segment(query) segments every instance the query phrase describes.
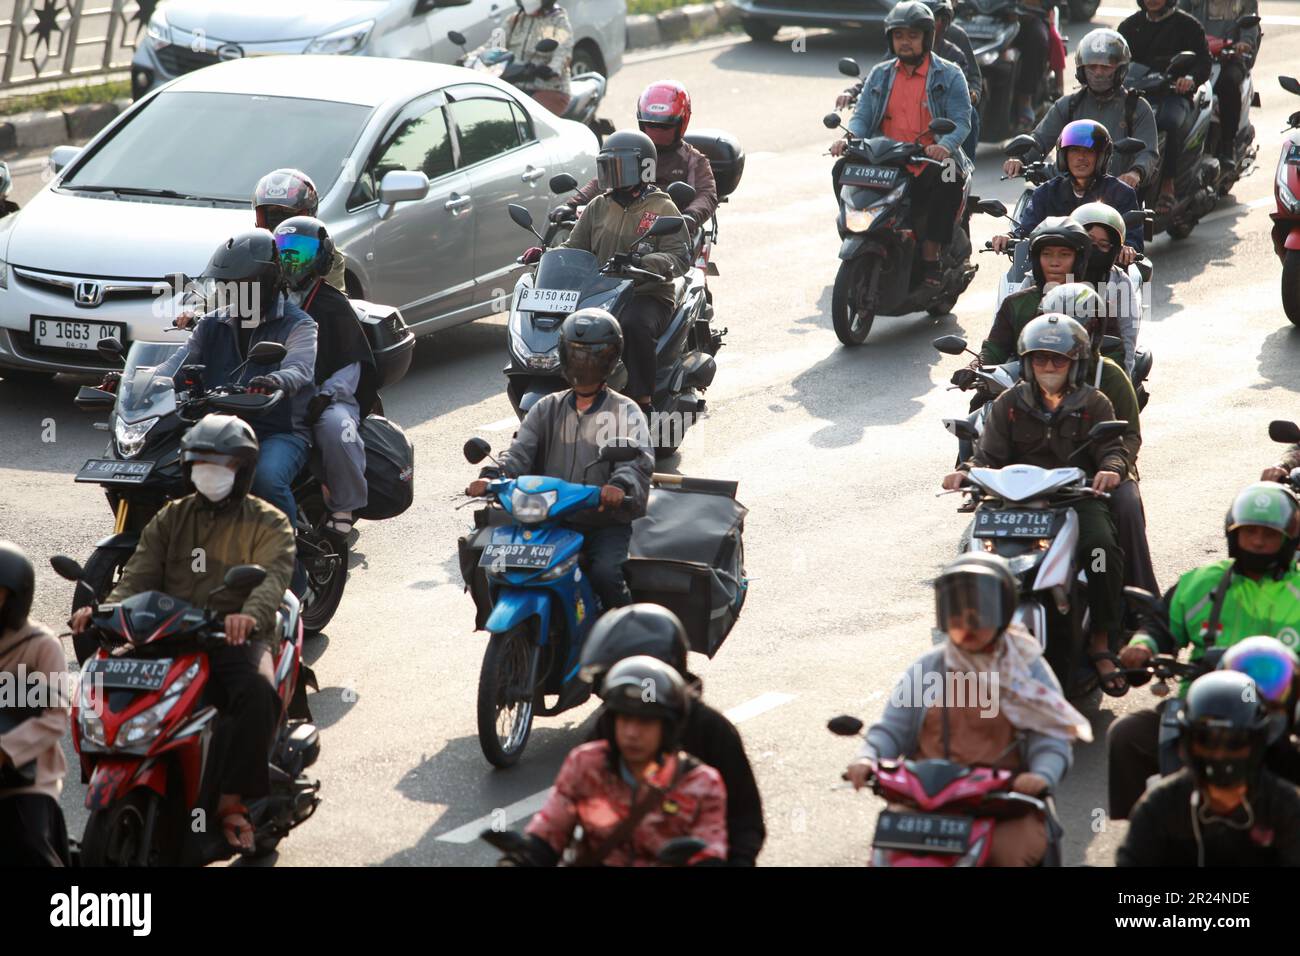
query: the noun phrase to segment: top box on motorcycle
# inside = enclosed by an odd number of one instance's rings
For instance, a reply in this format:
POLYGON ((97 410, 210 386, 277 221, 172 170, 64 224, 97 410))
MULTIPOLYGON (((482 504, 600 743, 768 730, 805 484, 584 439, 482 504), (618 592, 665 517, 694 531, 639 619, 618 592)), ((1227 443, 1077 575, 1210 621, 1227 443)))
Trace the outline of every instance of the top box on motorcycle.
POLYGON ((399 382, 408 370, 413 356, 415 336, 406 324, 399 310, 395 306, 382 305, 354 298, 351 303, 356 310, 374 357, 379 379, 377 386, 381 390, 399 382))
POLYGON ((697 129, 686 134, 684 138, 687 143, 699 150, 708 158, 720 198, 728 196, 737 188, 743 173, 745 162, 745 154, 737 138, 720 129, 697 129))

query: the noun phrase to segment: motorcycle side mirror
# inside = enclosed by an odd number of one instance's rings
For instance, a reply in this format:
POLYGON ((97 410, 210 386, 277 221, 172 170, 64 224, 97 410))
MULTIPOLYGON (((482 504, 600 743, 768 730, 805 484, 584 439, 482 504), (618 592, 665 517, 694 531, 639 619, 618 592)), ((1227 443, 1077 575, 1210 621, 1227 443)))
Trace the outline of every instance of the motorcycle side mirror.
POLYGON ((1089 431, 1089 439, 1094 442, 1109 440, 1125 433, 1128 428, 1128 422, 1124 420, 1113 420, 1096 423, 1089 431))
POLYGON ((248 362, 257 365, 268 365, 280 363, 288 353, 286 347, 281 343, 269 341, 263 341, 257 343, 250 348, 248 355, 248 362))
POLYGON ((677 181, 670 184, 667 188, 667 193, 679 210, 689 206, 696 196, 696 190, 688 183, 681 181, 677 181))
POLYGON ((124 350, 121 341, 114 337, 110 337, 99 340, 96 346, 97 353, 102 359, 119 365, 123 363, 124 350))
POLYGON ((1019 158, 1037 148, 1037 142, 1030 134, 1021 134, 1011 139, 1004 147, 1004 152, 1008 157, 1019 158))
POLYGON ((861 73, 860 67, 854 58, 850 57, 843 57, 838 62, 837 66, 840 73, 846 76, 855 77, 859 77, 861 73))
POLYGON ((1004 217, 1008 215, 1008 209, 1002 201, 994 199, 980 200, 975 207, 976 211, 988 215, 996 217, 1004 217))
POLYGON ((1238 30, 1251 29, 1259 25, 1261 21, 1260 15, 1256 14, 1246 14, 1236 20, 1235 25, 1238 30))
POLYGON ((517 204, 509 204, 507 208, 510 218, 518 225, 526 229, 532 230, 533 226, 533 219, 528 209, 521 205, 517 204))
POLYGON ((84 411, 98 411, 111 409, 115 402, 114 394, 92 386, 81 386, 73 401, 77 408, 84 411))
POLYGON ((829 129, 838 129, 842 124, 842 120, 838 113, 829 113, 824 116, 822 121, 824 126, 829 129))
POLYGON ((235 565, 229 569, 224 577, 223 582, 224 587, 231 590, 244 591, 251 590, 261 585, 267 577, 267 570, 259 565, 253 564, 235 565))
POLYGON ((463 447, 463 455, 470 464, 478 464, 490 455, 490 444, 484 439, 475 437, 468 440, 463 447))
POLYGON ((973 442, 979 439, 979 435, 972 423, 963 417, 956 419, 943 419, 943 425, 949 433, 960 439, 973 442))
POLYGON ((1138 226, 1144 225, 1146 218, 1146 211, 1139 209, 1125 212, 1122 217, 1126 228, 1132 228, 1138 226))
POLYGON ((598 459, 603 462, 610 463, 623 463, 632 461, 639 457, 642 453, 639 446, 628 444, 612 444, 603 446, 598 450, 598 459))
POLYGON ((954 13, 957 18, 966 18, 976 16, 979 12, 975 5, 965 0, 960 0, 955 6, 954 13))
POLYGON ((568 173, 561 173, 552 177, 549 181, 549 187, 552 192, 557 194, 569 192, 575 190, 578 186, 576 179, 568 173))
POLYGON ((1102 339, 1101 346, 1103 352, 1115 351, 1123 346, 1123 341, 1120 337, 1112 335, 1103 335, 1102 339))
POLYGON ((535 48, 538 53, 544 55, 549 55, 555 52, 558 47, 558 42, 553 38, 547 38, 540 41, 535 48))
POLYGON ((1127 606, 1143 617, 1158 619, 1164 615, 1165 611, 1163 604, 1158 597, 1145 589, 1135 586, 1124 586, 1123 591, 1127 606))
POLYGON ((81 580, 84 576, 84 571, 80 564, 73 559, 65 555, 54 555, 49 560, 54 572, 66 580, 75 582, 81 580))
POLYGON ((1271 440, 1282 443, 1295 443, 1300 442, 1300 427, 1295 422, 1284 420, 1273 420, 1268 427, 1268 433, 1271 440))
POLYGON ((458 46, 465 47, 467 43, 466 37, 458 31, 450 30, 447 34, 447 38, 454 44, 458 46))
POLYGON ((660 216, 640 238, 649 238, 673 234, 681 230, 684 226, 685 220, 679 216, 660 216))
POLYGON ((930 132, 939 136, 947 135, 955 131, 957 127, 954 121, 945 117, 939 117, 931 121, 928 128, 930 132))
POLYGON ((1195 64, 1197 59, 1196 54, 1190 51, 1182 51, 1172 56, 1165 73, 1170 76, 1179 76, 1195 64))
POLYGON ((847 715, 840 715, 829 720, 827 726, 832 733, 839 736, 856 736, 863 730, 864 724, 860 719, 847 715))
POLYGON ((952 355, 959 355, 965 352, 967 348, 967 343, 962 337, 955 335, 945 335, 935 339, 932 343, 933 347, 945 354, 952 355))
POLYGON ((1293 77, 1289 76, 1279 76, 1279 83, 1285 91, 1289 92, 1295 95, 1300 95, 1300 81, 1293 77))
POLYGON ((707 848, 707 844, 703 840, 693 837, 679 837, 668 841, 661 847, 656 856, 658 862, 668 867, 683 867, 694 857, 707 848))
POLYGON ((1135 137, 1124 137, 1114 142, 1114 150, 1121 155, 1132 155, 1142 151, 1145 147, 1145 143, 1141 140, 1135 137))

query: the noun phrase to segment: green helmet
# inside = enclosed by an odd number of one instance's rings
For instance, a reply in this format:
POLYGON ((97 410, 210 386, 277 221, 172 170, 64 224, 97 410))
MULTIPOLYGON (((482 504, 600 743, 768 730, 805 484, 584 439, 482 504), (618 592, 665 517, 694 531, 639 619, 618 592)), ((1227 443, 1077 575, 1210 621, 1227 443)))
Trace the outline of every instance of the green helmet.
POLYGON ((1020 373, 1023 380, 1030 382, 1035 381, 1030 352, 1048 352, 1068 357, 1072 362, 1068 380, 1069 384, 1079 384, 1084 372, 1084 362, 1089 357, 1091 345, 1088 334, 1079 322, 1067 315, 1056 313, 1049 313, 1037 317, 1028 322, 1023 329, 1017 342, 1017 353, 1020 357, 1020 373))
POLYGON ((1056 285, 1042 297, 1039 308, 1042 314, 1062 314, 1078 321, 1088 333, 1094 357, 1099 354, 1105 321, 1105 305, 1103 297, 1090 285, 1081 281, 1056 285))
POLYGON ((1273 482, 1255 482, 1238 493, 1225 517, 1225 533, 1228 539, 1229 555, 1235 560, 1241 557, 1236 531, 1243 526, 1263 527, 1278 531, 1284 538, 1282 546, 1270 562, 1275 573, 1290 569, 1300 534, 1300 505, 1293 493, 1284 486, 1273 482))

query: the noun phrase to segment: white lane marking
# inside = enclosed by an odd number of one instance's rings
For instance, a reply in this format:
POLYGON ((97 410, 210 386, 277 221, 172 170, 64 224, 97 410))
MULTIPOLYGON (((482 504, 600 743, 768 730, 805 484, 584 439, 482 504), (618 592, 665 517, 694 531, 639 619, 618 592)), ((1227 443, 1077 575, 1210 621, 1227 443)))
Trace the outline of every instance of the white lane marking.
MULTIPOLYGON (((1115 7, 1104 6, 1099 7, 1093 18, 1110 18, 1125 19, 1133 13, 1133 9, 1129 7, 1115 7)), ((1262 19, 1263 25, 1300 26, 1300 16, 1280 15, 1265 15, 1262 19)))
MULTIPOLYGON (((513 803, 497 812, 479 818, 437 837, 438 841, 464 845, 471 843, 478 839, 481 832, 494 824, 509 826, 536 813, 545 803, 551 788, 547 788, 513 803)), ((737 724, 783 705, 795 699, 795 695, 778 692, 769 692, 726 711, 726 716, 733 724, 737 724)))
POLYGON ((699 52, 729 47, 749 40, 743 33, 735 36, 731 36, 703 42, 677 45, 666 49, 654 49, 642 53, 625 55, 623 61, 624 65, 632 65, 699 52))
POLYGON ((491 423, 477 426, 475 430, 488 432, 499 431, 518 426, 519 420, 514 416, 510 416, 491 423))

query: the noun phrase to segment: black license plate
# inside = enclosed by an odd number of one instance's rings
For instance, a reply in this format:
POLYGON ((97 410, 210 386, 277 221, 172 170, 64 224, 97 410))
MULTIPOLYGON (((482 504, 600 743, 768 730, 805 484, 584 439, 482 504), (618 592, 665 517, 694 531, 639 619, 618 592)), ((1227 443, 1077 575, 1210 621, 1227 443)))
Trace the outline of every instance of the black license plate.
POLYGON ((83 676, 92 676, 106 688, 137 690, 156 690, 161 688, 172 663, 171 659, 146 660, 131 658, 92 658, 83 669, 83 676))
POLYGON ((841 185, 865 186, 869 188, 888 189, 894 187, 899 175, 899 168, 890 166, 882 166, 853 163, 846 163, 841 174, 841 185))
POLYGON ((1300 142, 1290 144, 1286 157, 1285 162, 1289 164, 1300 165, 1300 142))
POLYGON ((959 854, 967 851, 973 826, 973 818, 960 816, 887 811, 881 811, 872 845, 878 848, 909 850, 923 850, 929 852, 959 854))
POLYGON ((480 566, 496 569, 541 569, 549 566, 553 558, 556 548, 555 544, 489 544, 484 549, 480 562, 480 566))
POLYGON ((137 485, 143 483, 150 474, 154 466, 153 461, 126 461, 110 459, 90 459, 81 468, 75 476, 76 482, 122 485, 137 485))
POLYGON ((1051 538, 1055 533, 1057 516, 1056 512, 1043 510, 1019 510, 1015 511, 983 511, 977 512, 973 536, 982 538, 999 537, 1022 538, 1051 538))

